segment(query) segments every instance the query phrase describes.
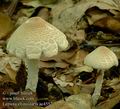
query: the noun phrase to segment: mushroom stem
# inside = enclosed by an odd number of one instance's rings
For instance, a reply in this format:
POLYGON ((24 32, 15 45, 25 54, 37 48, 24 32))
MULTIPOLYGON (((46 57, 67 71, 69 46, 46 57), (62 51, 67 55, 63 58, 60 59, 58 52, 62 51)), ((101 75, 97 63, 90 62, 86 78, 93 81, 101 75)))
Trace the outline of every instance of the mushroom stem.
POLYGON ((28 73, 27 80, 26 89, 31 89, 34 93, 36 91, 38 80, 38 75, 39 69, 38 64, 38 60, 26 59, 25 62, 28 68, 28 73))
POLYGON ((93 105, 95 106, 96 105, 101 93, 102 86, 104 74, 104 70, 101 70, 99 76, 98 76, 95 84, 95 88, 94 92, 92 96, 93 105))

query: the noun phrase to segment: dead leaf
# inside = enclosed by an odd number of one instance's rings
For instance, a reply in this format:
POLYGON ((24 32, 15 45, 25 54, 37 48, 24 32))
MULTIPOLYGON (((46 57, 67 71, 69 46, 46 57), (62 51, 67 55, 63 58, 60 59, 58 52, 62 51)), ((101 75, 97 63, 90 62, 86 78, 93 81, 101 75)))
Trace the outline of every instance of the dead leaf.
POLYGON ((118 59, 120 59, 120 47, 111 47, 110 49, 117 55, 118 59))
POLYGON ((78 30, 70 31, 66 33, 67 37, 71 39, 73 41, 77 43, 78 45, 84 41, 85 41, 86 36, 85 31, 81 29, 82 30, 78 30))
POLYGON ((91 99, 90 95, 86 94, 79 94, 77 95, 73 95, 67 98, 66 97, 66 101, 61 100, 53 103, 45 108, 46 109, 58 109, 59 106, 60 108, 61 109, 91 109, 91 99))
POLYGON ((7 73, 13 82, 16 83, 16 76, 17 72, 12 69, 10 65, 11 64, 7 64, 5 68, 6 73, 7 73))
POLYGON ((16 22, 15 26, 18 27, 27 20, 28 20, 28 17, 22 16, 21 18, 20 16, 16 22))
POLYGON ((94 84, 86 84, 82 83, 84 84, 80 84, 80 91, 81 93, 85 93, 89 94, 93 93, 95 86, 94 84))
POLYGON ((18 15, 24 15, 26 17, 30 17, 33 13, 35 10, 35 8, 29 8, 25 9, 27 8, 22 8, 22 9, 18 11, 18 15))
POLYGON ((92 8, 88 9, 86 13, 87 17, 87 18, 89 25, 91 25, 95 22, 103 18, 108 16, 108 13, 106 13, 103 11, 96 8, 92 8))
POLYGON ((42 68, 57 68, 55 67, 60 68, 66 68, 70 65, 64 62, 51 62, 47 61, 49 62, 40 61, 39 63, 39 67, 42 68))
POLYGON ((107 17, 103 18, 95 22, 94 25, 99 27, 111 30, 111 31, 119 33, 120 31, 120 19, 118 19, 111 17, 107 17))
POLYGON ((77 67, 83 66, 83 63, 85 56, 89 53, 83 50, 78 50, 75 55, 74 55, 70 58, 65 60, 67 61, 67 62, 71 64, 76 66, 77 67))
POLYGON ((0 14, 0 39, 5 38, 8 34, 13 28, 13 25, 11 20, 9 16, 5 14, 1 13, 0 14))
POLYGON ((65 61, 69 60, 76 52, 75 51, 77 50, 70 50, 66 52, 59 52, 58 55, 48 58, 49 57, 41 57, 40 61, 41 60, 39 63, 39 67, 50 68, 55 68, 56 67, 61 68, 65 68, 69 67, 69 64, 66 62, 65 61))
POLYGON ((120 98, 120 94, 119 90, 117 91, 111 95, 115 95, 111 97, 105 101, 104 101, 100 103, 94 108, 92 109, 112 109, 118 102, 119 104, 120 98))
POLYGON ((41 3, 45 5, 52 4, 56 3, 58 0, 40 0, 41 3))
POLYGON ((92 72, 93 70, 93 68, 85 65, 83 66, 74 68, 74 71, 77 75, 77 73, 86 72, 92 72))
POLYGON ((65 80, 61 80, 61 79, 54 77, 56 78, 53 78, 56 84, 58 84, 62 87, 66 87, 68 84, 68 86, 72 86, 75 85, 71 82, 66 82, 65 80))
POLYGON ((35 8, 36 8, 40 6, 41 6, 40 1, 41 0, 22 0, 20 1, 24 4, 22 5, 31 6, 35 8))
POLYGON ((60 101, 55 102, 45 108, 46 109, 58 109, 59 106, 60 108, 61 109, 74 109, 72 108, 68 105, 69 104, 64 101, 65 100, 60 100, 60 101))
POLYGON ((6 75, 2 76, 4 75, 0 75, 4 78, 2 78, 2 83, 4 81, 5 82, 9 82, 16 83, 16 75, 21 63, 21 60, 19 58, 13 57, 8 56, 8 54, 5 54, 2 50, 1 48, 0 51, 0 72, 6 75))
POLYGON ((62 62, 60 61, 70 59, 74 54, 75 56, 76 50, 72 49, 73 50, 70 50, 66 52, 60 52, 55 56, 48 58, 50 57, 41 57, 41 59, 39 60, 44 61, 48 61, 53 60, 57 62, 62 62))
POLYGON ((75 109, 91 109, 92 104, 91 100, 92 102, 91 95, 90 94, 80 93, 75 95, 69 96, 70 97, 66 98, 66 102, 71 103, 73 106, 74 104, 75 109))
POLYGON ((48 21, 49 16, 50 18, 50 13, 48 9, 49 8, 42 8, 38 13, 37 17, 38 16, 39 16, 45 20, 48 21))
MULTIPOLYGON (((67 10, 65 7, 58 12, 60 14, 53 14, 53 20, 52 24, 64 32, 68 30, 71 26, 72 27, 77 20, 82 18, 85 14, 85 13, 87 10, 88 9, 94 7, 98 7, 99 9, 106 10, 118 10, 119 12, 119 9, 116 3, 113 2, 115 1, 109 0, 81 0, 78 5, 77 3, 76 6, 69 5, 67 8, 67 10)), ((53 10, 52 14, 53 13, 55 13, 54 10, 56 10, 56 8, 51 9, 53 10)))

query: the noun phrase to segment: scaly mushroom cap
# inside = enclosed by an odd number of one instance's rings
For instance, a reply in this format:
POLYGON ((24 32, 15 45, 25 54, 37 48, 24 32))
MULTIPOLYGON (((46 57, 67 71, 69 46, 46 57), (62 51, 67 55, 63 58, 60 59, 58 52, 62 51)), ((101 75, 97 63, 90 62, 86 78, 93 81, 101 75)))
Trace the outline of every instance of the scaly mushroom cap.
POLYGON ((32 17, 20 26, 16 30, 12 35, 9 40, 7 45, 7 49, 11 54, 15 54, 18 57, 22 58, 35 59, 39 59, 41 55, 42 54, 44 55, 42 56, 50 57, 58 54, 58 49, 61 50, 65 50, 68 46, 68 42, 65 35, 59 30, 55 27, 39 17, 32 17))
POLYGON ((101 46, 97 48, 85 57, 84 62, 84 64, 92 67, 96 69, 108 69, 112 67, 113 66, 118 66, 118 61, 117 57, 111 50, 104 46, 101 46))

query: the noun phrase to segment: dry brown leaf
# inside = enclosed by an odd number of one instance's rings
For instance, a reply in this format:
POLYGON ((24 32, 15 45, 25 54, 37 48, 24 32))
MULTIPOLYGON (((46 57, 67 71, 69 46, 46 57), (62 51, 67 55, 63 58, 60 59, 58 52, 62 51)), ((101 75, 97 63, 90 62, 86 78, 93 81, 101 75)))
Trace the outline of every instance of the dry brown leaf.
POLYGON ((11 64, 7 64, 5 68, 6 73, 7 73, 13 82, 16 83, 16 78, 17 72, 12 69, 10 65, 11 64))
POLYGON ((105 101, 104 101, 100 103, 94 108, 92 109, 112 109, 118 102, 119 104, 120 98, 120 91, 118 89, 116 92, 112 94, 112 97, 111 97, 105 101))
POLYGON ((10 18, 7 14, 1 13, 0 14, 0 39, 5 38, 8 34, 13 28, 13 26, 12 22, 10 18))
POLYGON ((106 86, 110 86, 111 87, 116 85, 120 83, 120 78, 114 78, 111 80, 105 80, 106 86))
POLYGON ((117 55, 118 59, 120 59, 120 47, 111 47, 110 49, 117 55))
POLYGON ((62 80, 59 78, 55 78, 57 77, 53 78, 56 84, 60 85, 62 87, 66 87, 68 84, 68 86, 72 86, 75 85, 71 82, 68 82, 64 80, 62 80))
POLYGON ((28 20, 28 17, 22 16, 21 18, 20 16, 16 22, 15 26, 18 27, 27 20, 28 20))
POLYGON ((108 29, 114 32, 115 32, 119 33, 120 31, 120 19, 118 19, 111 17, 106 17, 104 18, 103 18, 95 22, 94 25, 99 27, 108 29))
POLYGON ((74 85, 72 88, 72 94, 79 94, 81 92, 80 87, 79 85, 74 85))
POLYGON ((48 21, 49 16, 50 18, 50 13, 48 9, 49 8, 43 8, 38 12, 37 16, 39 16, 45 20, 48 21))
POLYGON ((83 66, 83 63, 85 56, 89 53, 83 50, 79 50, 75 53, 77 54, 75 54, 70 58, 65 60, 67 61, 67 62, 73 65, 76 65, 78 67, 83 66))
POLYGON ((120 9, 120 0, 113 0, 119 7, 120 9))
POLYGON ((80 91, 81 93, 85 93, 89 94, 93 93, 95 86, 94 84, 80 84, 80 91))
POLYGON ((61 62, 63 60, 70 59, 76 52, 77 51, 73 49, 71 50, 70 50, 66 52, 60 52, 55 56, 48 58, 50 57, 41 57, 41 59, 39 60, 44 61, 48 61, 53 60, 57 62, 61 62))
POLYGON ((31 6, 35 8, 39 7, 40 5, 41 7, 40 0, 21 0, 22 4, 27 6, 31 6))
POLYGON ((10 64, 11 68, 16 71, 18 70, 21 63, 21 60, 18 58, 14 57, 10 57, 6 54, 2 54, 4 55, 0 58, 1 63, 0 61, 0 71, 5 74, 6 74, 6 73, 5 69, 7 64, 10 64))
POLYGON ((42 68, 57 68, 55 67, 62 68, 66 68, 70 65, 66 63, 61 61, 62 62, 48 62, 50 61, 46 62, 40 61, 39 63, 39 67, 42 68))
POLYGON ((66 102, 71 103, 73 106, 74 104, 74 109, 91 109, 92 104, 91 100, 92 102, 91 95, 90 94, 80 93, 75 95, 69 96, 70 97, 66 98, 66 102))
POLYGON ((46 109, 59 109, 60 106, 60 109, 91 109, 91 96, 87 94, 79 94, 77 95, 73 95, 67 98, 66 101, 61 100, 53 103, 45 108, 46 109))
POLYGON ((86 15, 87 15, 87 19, 90 26, 91 25, 96 21, 98 21, 98 20, 103 18, 106 17, 107 17, 107 13, 104 12, 104 11, 96 9, 97 8, 90 8, 92 9, 88 9, 86 15))
POLYGON ((1 58, 0 59, 0 72, 6 74, 5 69, 5 67, 8 62, 9 58, 7 57, 3 57, 1 58))
POLYGON ((82 30, 76 30, 67 32, 66 35, 67 37, 68 35, 68 39, 69 38, 73 41, 77 43, 78 45, 84 41, 85 41, 86 36, 85 31, 81 29, 82 30))
POLYGON ((92 72, 93 70, 93 68, 88 66, 84 65, 85 66, 77 67, 73 69, 76 74, 83 72, 92 72))
POLYGON ((16 83, 16 75, 21 63, 21 60, 20 59, 15 57, 11 57, 6 54, 1 50, 3 49, 0 49, 0 72, 6 75, 1 75, 2 77, 2 83, 3 81, 6 82, 11 82, 16 83))
POLYGON ((70 107, 69 104, 62 100, 55 102, 45 108, 46 109, 59 109, 57 108, 64 109, 74 109, 70 107))
POLYGON ((2 84, 11 82, 12 83, 16 83, 8 76, 10 75, 1 75, 2 77, 0 81, 2 84))
POLYGON ((22 8, 22 9, 18 11, 18 15, 21 15, 19 17, 24 15, 25 17, 29 17, 34 13, 35 9, 36 8, 29 8, 25 9, 27 8, 22 8))
POLYGON ((112 0, 81 0, 79 3, 79 4, 73 6, 71 5, 67 5, 65 9, 65 7, 60 7, 62 8, 59 12, 58 10, 58 14, 54 14, 56 10, 56 8, 53 8, 52 10, 53 18, 53 22, 52 22, 54 26, 55 26, 64 32, 74 25, 74 24, 77 20, 82 18, 85 14, 86 10, 93 7, 97 7, 103 10, 119 10, 119 8, 117 4, 113 2, 115 1, 112 0))
POLYGON ((2 82, 3 78, 0 74, 0 82, 2 82))
POLYGON ((40 0, 41 3, 45 5, 52 4, 56 3, 58 0, 40 0))

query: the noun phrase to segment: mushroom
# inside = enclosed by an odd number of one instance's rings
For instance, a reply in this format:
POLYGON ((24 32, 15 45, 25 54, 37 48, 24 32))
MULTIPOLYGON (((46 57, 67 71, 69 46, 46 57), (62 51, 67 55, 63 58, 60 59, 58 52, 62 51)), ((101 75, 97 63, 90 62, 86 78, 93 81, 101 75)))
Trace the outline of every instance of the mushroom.
POLYGON ((35 91, 37 86, 38 78, 39 67, 38 63, 41 57, 51 57, 55 55, 57 55, 58 51, 62 51, 67 49, 69 45, 65 35, 59 30, 55 27, 39 17, 33 17, 29 19, 16 29, 9 39, 7 45, 7 50, 10 54, 15 55, 20 58, 24 61, 28 68, 28 75, 27 80, 26 89, 30 89, 33 91, 35 91))
POLYGON ((97 78, 95 85, 95 89, 93 95, 92 94, 93 105, 97 105, 96 104, 100 96, 101 92, 101 91, 103 80, 105 70, 107 70, 111 68, 113 66, 118 66, 118 61, 117 56, 113 53, 115 52, 113 52, 108 48, 104 46, 101 46, 97 48, 86 56, 84 60, 84 64, 94 68, 95 69, 97 69, 100 74, 99 75, 97 78))

